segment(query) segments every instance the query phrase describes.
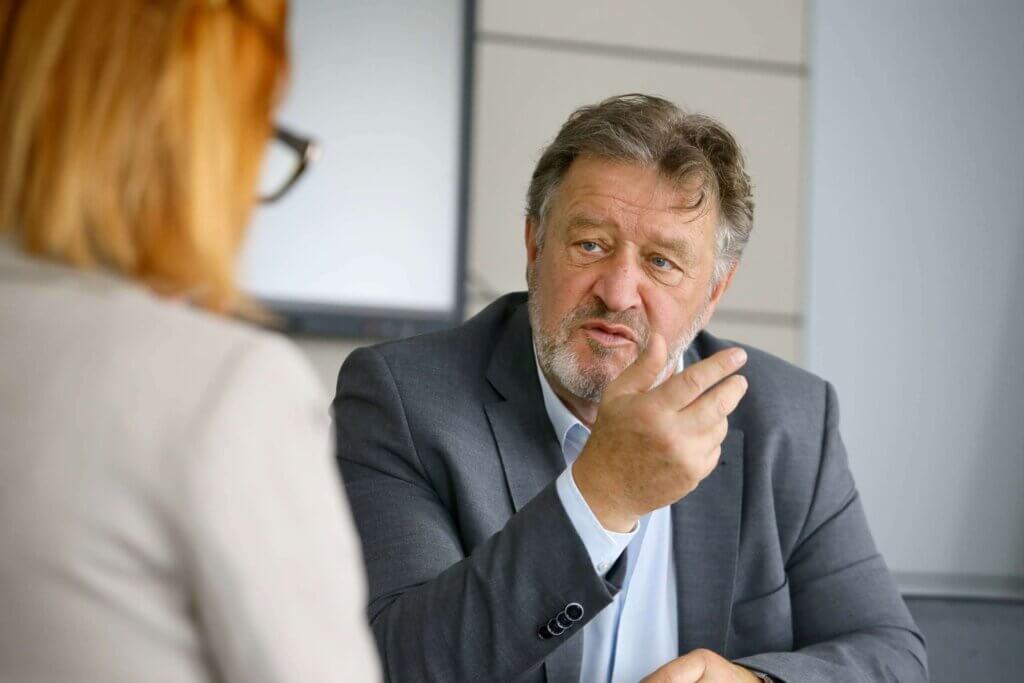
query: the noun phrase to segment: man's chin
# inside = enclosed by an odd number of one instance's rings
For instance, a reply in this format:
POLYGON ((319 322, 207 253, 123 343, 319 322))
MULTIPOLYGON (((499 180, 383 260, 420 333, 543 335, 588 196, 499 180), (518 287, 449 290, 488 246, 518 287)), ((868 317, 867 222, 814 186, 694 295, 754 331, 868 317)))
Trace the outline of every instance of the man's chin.
POLYGON ((591 378, 604 380, 605 384, 612 381, 636 359, 636 353, 632 348, 626 349, 621 347, 615 348, 600 346, 596 349, 591 346, 597 342, 588 342, 587 348, 576 354, 578 365, 581 372, 591 378))

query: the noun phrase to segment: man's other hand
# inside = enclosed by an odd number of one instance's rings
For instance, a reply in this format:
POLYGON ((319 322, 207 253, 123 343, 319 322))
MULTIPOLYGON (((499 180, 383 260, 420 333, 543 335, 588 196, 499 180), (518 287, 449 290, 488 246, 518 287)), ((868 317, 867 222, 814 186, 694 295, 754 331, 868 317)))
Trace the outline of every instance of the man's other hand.
POLYGON ((750 671, 727 660, 710 650, 698 649, 671 661, 643 679, 642 683, 759 683, 760 679, 750 671))
POLYGON ((629 532, 639 518, 651 511, 676 502, 695 489, 716 467, 728 426, 727 419, 747 390, 746 378, 732 374, 746 362, 746 353, 740 348, 727 349, 689 367, 652 389, 667 361, 666 345, 662 335, 654 334, 643 354, 605 389, 590 438, 573 467, 573 477, 583 497, 603 526, 612 531, 629 532))

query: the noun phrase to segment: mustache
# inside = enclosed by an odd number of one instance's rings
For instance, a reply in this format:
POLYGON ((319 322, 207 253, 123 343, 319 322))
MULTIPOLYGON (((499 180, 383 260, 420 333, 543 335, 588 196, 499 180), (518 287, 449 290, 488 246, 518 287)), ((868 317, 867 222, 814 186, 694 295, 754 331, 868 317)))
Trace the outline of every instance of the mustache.
POLYGON ((609 324, 622 325, 631 329, 638 341, 639 350, 645 349, 649 341, 650 332, 648 323, 642 313, 636 310, 612 311, 600 300, 596 298, 582 304, 573 310, 561 325, 563 338, 567 338, 570 333, 580 324, 591 320, 599 320, 609 324))

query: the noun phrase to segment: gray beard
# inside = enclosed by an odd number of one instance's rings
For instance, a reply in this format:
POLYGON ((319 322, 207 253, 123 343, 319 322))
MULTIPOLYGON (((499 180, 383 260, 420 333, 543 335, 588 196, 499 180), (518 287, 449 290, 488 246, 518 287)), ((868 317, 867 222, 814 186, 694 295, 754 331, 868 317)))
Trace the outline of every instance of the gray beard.
MULTIPOLYGON (((545 375, 554 378, 575 397, 594 404, 600 403, 605 389, 618 375, 600 367, 585 369, 571 347, 568 339, 578 323, 588 319, 600 319, 608 322, 628 325, 638 336, 638 355, 646 350, 650 337, 646 322, 635 315, 610 313, 599 301, 578 306, 553 331, 543 328, 539 299, 534 273, 532 268, 528 276, 528 309, 538 363, 545 375)), ((673 344, 670 340, 667 363, 652 386, 658 386, 676 371, 680 357, 703 328, 702 320, 709 304, 711 292, 710 288, 705 302, 687 330, 673 344)), ((588 346, 597 358, 610 358, 615 352, 593 340, 587 340, 588 346)))

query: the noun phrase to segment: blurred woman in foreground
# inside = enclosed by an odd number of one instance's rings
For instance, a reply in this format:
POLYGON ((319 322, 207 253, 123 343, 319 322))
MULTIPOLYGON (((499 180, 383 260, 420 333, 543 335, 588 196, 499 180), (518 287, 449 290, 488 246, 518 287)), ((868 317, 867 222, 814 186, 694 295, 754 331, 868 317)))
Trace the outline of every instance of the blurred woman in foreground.
POLYGON ((365 592, 358 546, 329 449, 328 400, 306 363, 287 341, 227 318, 246 306, 235 287, 234 263, 255 197, 256 182, 286 72, 285 0, 0 0, 0 681, 369 681, 380 675, 364 618, 365 592))

